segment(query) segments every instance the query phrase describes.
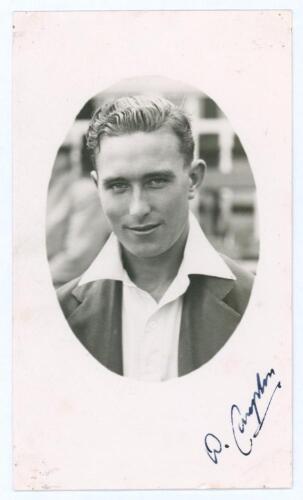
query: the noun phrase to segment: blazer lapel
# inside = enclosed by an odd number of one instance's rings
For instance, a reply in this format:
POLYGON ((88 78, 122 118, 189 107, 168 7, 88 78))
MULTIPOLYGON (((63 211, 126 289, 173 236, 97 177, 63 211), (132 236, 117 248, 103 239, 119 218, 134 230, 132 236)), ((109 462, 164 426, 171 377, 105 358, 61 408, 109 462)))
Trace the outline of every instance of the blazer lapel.
POLYGON ((117 281, 109 280, 100 280, 76 288, 73 292, 74 297, 80 302, 79 306, 75 309, 68 319, 70 326, 80 341, 94 357, 110 370, 122 375, 123 371, 122 340, 121 314, 122 298, 122 283, 117 281))
POLYGON ((224 298, 233 287, 234 281, 232 280, 193 275, 191 278, 191 283, 184 297, 180 331, 178 368, 179 376, 184 375, 198 368, 212 358, 224 345, 235 329, 241 318, 240 314, 224 302, 224 298))
MULTIPOLYGON (((193 275, 187 291, 184 296, 179 341, 178 370, 179 377, 198 368, 208 361, 221 349, 233 332, 241 319, 241 315, 223 300, 234 286, 234 281, 232 280, 193 275)), ((79 304, 67 319, 74 333, 87 350, 104 366, 118 374, 123 375, 122 332, 122 283, 111 280, 100 280, 76 288, 72 292, 79 304)))

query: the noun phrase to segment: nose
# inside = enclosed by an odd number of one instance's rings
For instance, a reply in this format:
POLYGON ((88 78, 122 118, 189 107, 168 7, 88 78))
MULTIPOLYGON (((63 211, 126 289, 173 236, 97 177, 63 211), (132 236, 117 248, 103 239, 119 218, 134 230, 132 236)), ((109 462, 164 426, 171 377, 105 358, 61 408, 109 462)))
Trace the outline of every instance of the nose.
POLYGON ((139 188, 134 188, 132 194, 129 207, 129 214, 133 216, 135 216, 139 218, 143 218, 150 213, 151 209, 148 200, 147 201, 146 196, 143 192, 142 189, 138 187, 139 188))

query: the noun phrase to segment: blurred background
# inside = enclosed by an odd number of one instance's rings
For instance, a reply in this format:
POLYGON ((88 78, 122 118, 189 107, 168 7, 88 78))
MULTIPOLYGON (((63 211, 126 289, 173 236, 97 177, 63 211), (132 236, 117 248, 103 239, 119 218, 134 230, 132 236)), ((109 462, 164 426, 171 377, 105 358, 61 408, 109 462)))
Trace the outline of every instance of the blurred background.
POLYGON ((227 118, 212 99, 199 91, 183 84, 159 77, 144 77, 124 81, 97 95, 86 103, 77 116, 72 127, 58 151, 49 184, 46 220, 46 240, 47 252, 53 283, 57 287, 82 274, 97 255, 108 237, 110 231, 103 214, 96 187, 90 177, 91 164, 85 145, 85 137, 90 119, 95 110, 106 101, 114 97, 146 93, 163 96, 185 109, 191 121, 195 144, 195 157, 204 159, 207 164, 207 174, 198 196, 193 200, 191 208, 208 238, 216 249, 237 261, 246 268, 255 274, 259 251, 258 219, 255 186, 253 177, 245 151, 237 134, 233 131, 227 118))

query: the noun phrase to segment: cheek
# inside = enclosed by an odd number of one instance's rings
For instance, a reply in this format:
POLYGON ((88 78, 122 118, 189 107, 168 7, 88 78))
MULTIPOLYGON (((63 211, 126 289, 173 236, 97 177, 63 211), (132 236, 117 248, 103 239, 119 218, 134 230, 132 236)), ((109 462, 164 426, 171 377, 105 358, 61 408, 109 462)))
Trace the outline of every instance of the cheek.
POLYGON ((100 199, 103 210, 105 215, 108 219, 109 221, 113 223, 117 221, 123 216, 124 210, 123 201, 113 197, 113 196, 106 193, 101 193, 100 195, 100 199))
POLYGON ((109 196, 105 193, 101 192, 101 194, 99 191, 99 196, 102 208, 105 215, 110 219, 112 216, 112 215, 114 208, 113 204, 109 196))
POLYGON ((167 200, 166 211, 168 217, 171 222, 172 226, 176 227, 177 226, 182 226, 188 214, 189 207, 189 203, 187 191, 183 188, 175 192, 175 196, 167 200))
POLYGON ((174 212, 172 214, 176 214, 184 209, 188 206, 188 192, 187 187, 184 183, 174 190, 174 192, 164 198, 164 202, 169 210, 174 212))

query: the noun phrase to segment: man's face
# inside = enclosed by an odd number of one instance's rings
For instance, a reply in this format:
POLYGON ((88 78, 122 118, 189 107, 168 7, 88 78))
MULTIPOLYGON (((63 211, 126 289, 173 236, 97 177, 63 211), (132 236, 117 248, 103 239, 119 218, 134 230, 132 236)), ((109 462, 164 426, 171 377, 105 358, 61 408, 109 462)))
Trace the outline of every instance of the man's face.
POLYGON ((184 166, 184 157, 179 150, 179 140, 174 133, 163 128, 153 132, 140 132, 114 137, 106 137, 102 139, 101 152, 96 159, 99 180, 98 184, 100 197, 104 212, 113 230, 121 244, 132 254, 139 257, 154 257, 162 254, 172 247, 187 229, 188 217, 188 204, 190 181, 190 168, 184 166))

